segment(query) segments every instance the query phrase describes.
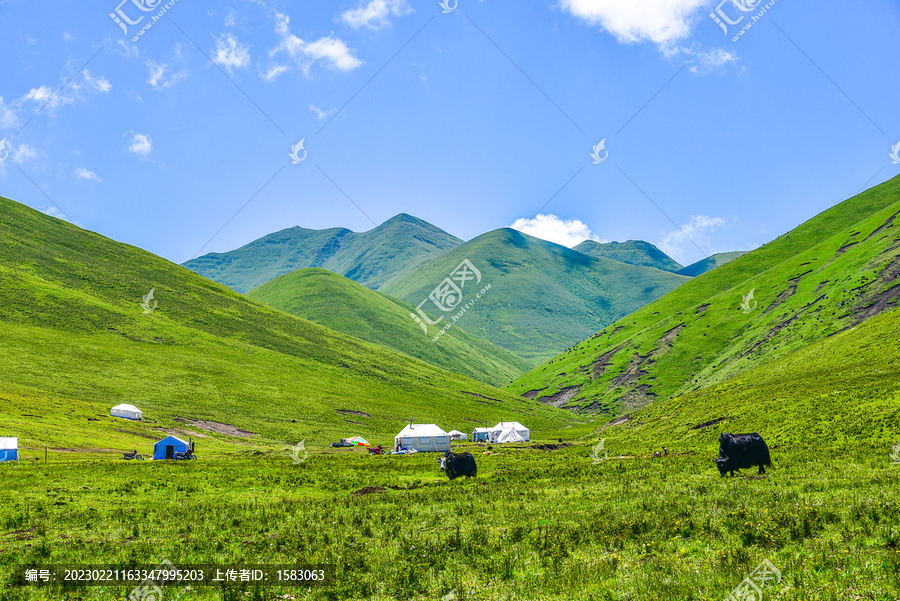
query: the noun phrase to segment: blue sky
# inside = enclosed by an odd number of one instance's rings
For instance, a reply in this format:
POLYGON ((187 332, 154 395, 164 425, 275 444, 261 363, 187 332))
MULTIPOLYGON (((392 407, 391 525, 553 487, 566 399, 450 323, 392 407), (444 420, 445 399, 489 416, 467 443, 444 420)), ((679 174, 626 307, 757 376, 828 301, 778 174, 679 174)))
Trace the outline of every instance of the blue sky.
POLYGON ((900 2, 873 0, 861 7, 831 0, 812 3, 793 0, 558 0, 509 3, 469 0, 448 1, 374 0, 322 3, 263 0, 129 0, 92 3, 0 1, 0 51, 4 57, 0 88, 0 194, 103 234, 180 262, 205 252, 230 250, 270 232, 296 225, 313 228, 341 226, 362 232, 400 212, 414 214, 464 239, 510 224, 555 241, 645 239, 687 264, 715 252, 759 246, 845 198, 900 173, 889 154, 900 139, 900 73, 896 65, 900 2), (717 9, 732 22, 726 34, 709 15, 717 9))

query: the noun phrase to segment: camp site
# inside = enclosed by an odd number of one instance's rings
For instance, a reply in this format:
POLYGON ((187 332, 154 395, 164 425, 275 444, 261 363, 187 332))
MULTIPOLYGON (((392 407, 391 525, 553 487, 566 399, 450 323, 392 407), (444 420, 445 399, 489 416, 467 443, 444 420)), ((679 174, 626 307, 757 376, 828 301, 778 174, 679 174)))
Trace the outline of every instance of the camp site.
POLYGON ((339 2, 145 0, 0 2, 0 601, 900 601, 900 0, 790 2, 786 0, 559 0, 528 2, 457 0, 343 0, 339 2))

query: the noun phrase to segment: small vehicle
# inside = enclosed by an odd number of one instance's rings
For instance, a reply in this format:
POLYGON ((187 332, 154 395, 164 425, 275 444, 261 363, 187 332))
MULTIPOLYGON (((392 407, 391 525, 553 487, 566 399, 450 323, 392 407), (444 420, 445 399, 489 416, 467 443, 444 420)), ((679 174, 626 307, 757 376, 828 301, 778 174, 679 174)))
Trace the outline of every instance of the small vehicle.
POLYGON ((123 459, 130 460, 135 459, 143 462, 144 458, 142 455, 138 454, 136 450, 127 453, 123 451, 123 459))
POLYGON ((372 455, 380 455, 385 454, 385 452, 380 444, 378 446, 371 448, 368 449, 369 454, 372 455))
POLYGON ((330 447, 342 448, 347 447, 351 447, 356 446, 351 443, 346 440, 348 439, 341 439, 341 441, 339 442, 334 442, 330 444, 330 447))
POLYGON ((187 451, 183 453, 179 452, 175 452, 175 460, 196 460, 197 456, 194 452, 194 445, 193 441, 191 441, 187 451))

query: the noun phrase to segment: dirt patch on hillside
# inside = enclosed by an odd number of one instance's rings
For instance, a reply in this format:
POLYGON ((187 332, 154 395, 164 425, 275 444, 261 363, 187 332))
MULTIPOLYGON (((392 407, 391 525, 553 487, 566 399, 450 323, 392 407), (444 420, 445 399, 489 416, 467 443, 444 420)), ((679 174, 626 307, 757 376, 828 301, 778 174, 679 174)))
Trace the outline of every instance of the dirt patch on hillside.
POLYGON ((648 384, 644 384, 633 389, 622 395, 619 399, 623 407, 629 410, 639 409, 655 401, 657 397, 656 393, 651 392, 651 386, 648 384))
POLYGON ((762 315, 765 315, 775 310, 779 306, 796 294, 798 284, 794 283, 780 293, 768 307, 762 311, 762 315))
POLYGON ((897 307, 900 300, 900 285, 896 282, 900 274, 900 254, 892 258, 890 263, 882 270, 875 279, 865 286, 871 286, 868 290, 883 290, 879 292, 867 293, 860 294, 854 302, 851 311, 853 315, 853 322, 851 327, 857 325, 870 318, 890 309, 897 307), (882 289, 890 284, 894 284, 890 288, 882 289))
POLYGON ((814 292, 814 293, 818 293, 824 286, 830 283, 829 279, 824 281, 820 282, 814 292))
POLYGON ((725 420, 730 419, 727 417, 720 417, 691 427, 691 429, 702 429, 713 426, 725 420))
POLYGON ((650 374, 645 370, 641 368, 646 364, 650 365, 654 362, 650 358, 652 353, 645 356, 635 352, 632 357, 629 364, 626 369, 610 381, 609 386, 610 389, 632 383, 637 382, 640 378, 650 374))
POLYGON ((820 301, 826 298, 826 295, 822 295, 796 312, 793 316, 773 328, 760 340, 755 343, 745 352, 740 357, 741 359, 746 357, 752 353, 761 346, 776 335, 782 330, 790 325, 795 321, 800 318, 800 316, 820 301))
POLYGON ((630 415, 624 415, 619 417, 618 417, 603 425, 601 428, 602 429, 623 424, 627 422, 631 419, 630 415))
POLYGON ((232 425, 222 423, 209 420, 199 420, 187 418, 174 417, 173 420, 181 423, 187 423, 200 429, 236 437, 251 437, 256 435, 255 433, 240 429, 232 425))
POLYGON ((547 387, 543 387, 545 388, 533 389, 535 390, 530 390, 522 394, 521 396, 533 400, 537 395, 539 393, 547 389, 547 387))
POLYGON ((360 496, 363 495, 378 493, 382 493, 385 492, 385 489, 381 487, 366 486, 361 489, 352 492, 351 494, 360 496))
MULTIPOLYGON (((489 401, 493 401, 498 403, 502 403, 501 400, 485 396, 480 394, 467 391, 459 391, 464 394, 465 394, 482 399, 485 399, 489 401)), ((481 400, 477 402, 482 402, 481 400)), ((490 404, 489 402, 485 404, 490 404)))
POLYGON ((372 416, 364 412, 356 410, 336 409, 336 412, 343 414, 347 414, 354 415, 362 417, 371 418, 372 416))
POLYGON ((631 340, 628 340, 601 355, 590 364, 591 374, 591 379, 594 380, 602 376, 610 365, 612 360, 631 340))
POLYGON ((581 389, 581 385, 572 386, 563 388, 553 395, 540 397, 536 401, 559 408, 563 407, 579 393, 581 389))
POLYGON ((886 229, 893 226, 894 221, 900 213, 899 211, 889 217, 886 222, 877 228, 867 236, 864 240, 864 242, 872 238, 886 229))
POLYGON ((573 443, 562 443, 558 444, 543 444, 535 445, 533 448, 538 450, 549 451, 557 450, 565 448, 573 445, 573 443))
POLYGON ((698 314, 705 312, 710 306, 709 302, 706 304, 700 305, 695 312, 695 315, 700 315, 698 314))
MULTIPOLYGON (((686 324, 682 323, 663 333, 653 350, 648 355, 641 355, 635 352, 627 368, 609 382, 608 387, 609 392, 619 387, 626 387, 635 385, 643 377, 649 375, 647 369, 651 366, 661 357, 671 350, 676 339, 685 328, 686 324)), ((643 384, 625 392, 618 399, 626 409, 630 411, 646 405, 655 400, 657 395, 652 392, 650 384, 643 384)))

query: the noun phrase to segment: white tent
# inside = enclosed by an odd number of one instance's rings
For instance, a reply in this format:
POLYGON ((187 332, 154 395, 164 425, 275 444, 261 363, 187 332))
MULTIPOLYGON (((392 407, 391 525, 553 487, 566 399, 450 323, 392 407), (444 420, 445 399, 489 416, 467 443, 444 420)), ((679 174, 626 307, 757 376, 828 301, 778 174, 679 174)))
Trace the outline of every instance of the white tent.
POLYGON ((453 429, 448 434, 452 440, 467 440, 467 435, 460 431, 453 429))
POLYGON ((110 409, 111 416, 134 420, 142 420, 142 411, 133 405, 127 404, 120 404, 110 409))
POLYGON ((472 435, 472 442, 488 442, 490 433, 492 430, 492 428, 474 428, 472 435))
POLYGON ((514 428, 524 441, 530 441, 530 430, 518 422, 500 422, 491 430, 495 431, 504 430, 510 428, 514 428))
POLYGON ((19 461, 18 452, 18 438, 0 438, 0 462, 13 461, 19 461))
POLYGON ((525 442, 526 441, 515 428, 508 427, 498 430, 496 429, 491 432, 492 438, 492 442, 499 443, 525 442))
POLYGON ((395 450, 400 450, 404 448, 408 450, 415 450, 419 452, 444 452, 450 450, 450 435, 435 424, 409 424, 399 433, 395 436, 394 443, 395 450))

